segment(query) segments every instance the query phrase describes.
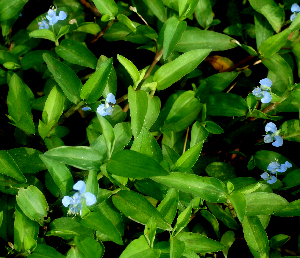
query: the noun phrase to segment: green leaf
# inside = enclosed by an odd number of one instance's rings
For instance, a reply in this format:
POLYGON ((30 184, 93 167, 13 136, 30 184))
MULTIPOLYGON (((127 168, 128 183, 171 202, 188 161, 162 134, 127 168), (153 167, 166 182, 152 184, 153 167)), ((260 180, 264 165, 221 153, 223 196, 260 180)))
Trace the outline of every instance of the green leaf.
POLYGON ((28 256, 30 258, 63 258, 66 256, 64 256, 53 248, 53 247, 43 244, 38 244, 36 249, 35 249, 33 253, 28 256))
POLYGON ((271 71, 276 75, 276 80, 278 80, 280 81, 289 88, 292 84, 293 86, 293 73, 291 68, 287 62, 279 55, 278 54, 274 54, 272 57, 266 58, 262 58, 262 63, 271 71))
POLYGON ((132 31, 135 33, 136 31, 136 26, 128 17, 123 14, 118 14, 117 18, 119 22, 120 22, 130 29, 132 31))
POLYGON ((69 32, 70 26, 71 25, 66 25, 64 26, 59 29, 58 35, 57 33, 56 38, 56 43, 58 46, 58 39, 62 37, 64 35, 69 32))
POLYGON ((177 237, 170 237, 170 258, 180 258, 185 249, 185 243, 177 239, 177 237))
POLYGON ((130 150, 132 150, 140 153, 145 154, 156 160, 157 162, 161 162, 163 158, 162 153, 160 147, 152 134, 144 127, 143 127, 140 133, 135 139, 132 145, 130 150))
POLYGON ((172 170, 177 170, 181 172, 186 172, 190 170, 194 165, 198 159, 200 155, 203 146, 203 142, 200 142, 195 145, 182 154, 182 156, 176 161, 175 165, 175 169, 172 170))
POLYGON ((94 238, 90 237, 81 237, 75 236, 74 240, 77 248, 85 257, 102 257, 104 253, 104 249, 94 238))
POLYGON ((197 49, 208 49, 212 51, 220 51, 234 48, 238 46, 237 44, 233 42, 233 38, 223 34, 212 31, 209 31, 201 30, 197 28, 192 28, 194 29, 187 30, 184 32, 180 40, 176 46, 174 51, 182 52, 186 52, 197 49))
POLYGON ((299 120, 297 119, 294 119, 286 121, 280 126, 281 134, 282 132, 282 137, 286 140, 298 142, 300 142, 300 127, 299 120))
POLYGON ((136 66, 129 60, 121 55, 120 56, 118 53, 117 58, 121 64, 122 64, 129 74, 133 81, 135 86, 139 81, 140 79, 140 74, 136 66))
POLYGON ((235 240, 235 233, 232 231, 229 231, 225 232, 222 236, 220 241, 225 247, 226 248, 222 250, 222 251, 225 257, 226 258, 228 257, 228 253, 229 249, 232 245, 235 240))
POLYGON ((173 16, 167 20, 165 24, 164 36, 163 49, 163 59, 166 60, 171 55, 174 50, 176 45, 180 39, 188 24, 184 21, 180 21, 177 17, 173 16))
POLYGON ((26 91, 26 86, 17 74, 14 73, 11 78, 9 82, 9 90, 7 98, 8 114, 9 112, 10 119, 13 119, 14 125, 21 129, 30 134, 35 134, 35 127, 32 118, 32 116, 29 97, 26 91))
POLYGON ((96 7, 102 15, 107 15, 111 17, 113 17, 117 15, 118 13, 118 7, 115 2, 114 0, 93 0, 94 3, 96 7))
POLYGON ((124 123, 119 123, 115 125, 114 130, 115 138, 115 142, 113 150, 113 154, 120 151, 124 149, 124 148, 129 142, 132 137, 131 126, 130 128, 130 123, 126 122, 122 122, 124 123))
POLYGON ((11 177, 21 182, 25 182, 27 181, 26 179, 20 170, 18 166, 12 157, 8 152, 4 150, 0 150, 0 158, 1 174, 3 174, 11 177))
POLYGON ((131 113, 130 111, 131 120, 131 124, 132 134, 136 137, 138 136, 144 124, 145 118, 147 112, 148 104, 148 99, 147 94, 146 92, 142 90, 136 91, 130 86, 129 85, 128 92, 128 97, 131 113))
POLYGON ((43 56, 43 57, 47 65, 49 70, 52 74, 53 75, 55 80, 61 88, 68 99, 72 102, 76 104, 81 101, 80 100, 80 89, 82 88, 82 84, 80 80, 75 73, 71 68, 55 59, 48 54, 46 52, 43 56))
POLYGON ((145 116, 145 120, 143 126, 149 130, 153 124, 154 124, 158 117, 160 112, 161 104, 160 98, 157 96, 150 96, 150 94, 147 94, 148 100, 148 104, 147 111, 145 116))
POLYGON ((262 15, 256 12, 254 15, 255 28, 256 40, 256 45, 258 50, 260 46, 265 40, 266 40, 273 35, 274 32, 270 24, 266 18, 262 15))
POLYGON ((184 242, 186 247, 188 247, 188 249, 198 253, 217 252, 223 250, 225 247, 219 242, 212 239, 206 237, 206 236, 195 233, 187 232, 183 232, 177 236, 178 240, 184 242))
POLYGON ((246 194, 245 197, 247 206, 246 209, 246 215, 249 216, 254 216, 262 214, 269 215, 267 214, 272 214, 281 210, 285 208, 289 203, 288 201, 279 195, 273 193, 261 192, 252 192, 254 193, 246 194))
POLYGON ((31 251, 36 247, 37 243, 36 241, 37 239, 39 229, 39 225, 37 222, 30 220, 28 217, 27 218, 17 205, 15 210, 14 225, 14 249, 19 252, 23 252, 29 250, 31 251))
POLYGON ((263 15, 269 22, 274 30, 274 31, 278 33, 280 31, 284 21, 284 16, 285 16, 283 8, 281 8, 272 0, 266 0, 262 1, 258 0, 249 0, 250 5, 252 6, 254 10, 263 15))
POLYGON ((286 42, 288 38, 292 31, 290 30, 292 29, 285 29, 285 30, 278 34, 274 35, 270 37, 260 45, 259 50, 260 53, 263 57, 268 58, 277 53, 286 42))
POLYGON ((182 229, 186 227, 188 224, 189 223, 192 211, 192 207, 190 204, 187 208, 180 213, 177 219, 177 221, 174 227, 173 231, 175 236, 182 231, 182 229))
POLYGON ((133 240, 126 248, 122 253, 119 258, 137 258, 141 257, 148 258, 159 258, 160 256, 160 250, 150 249, 150 248, 143 234, 137 239, 133 240))
POLYGON ((171 131, 178 132, 184 130, 195 120, 199 113, 201 108, 201 105, 197 98, 195 98, 195 93, 192 91, 186 91, 178 97, 173 104, 166 118, 165 123, 162 129, 164 131, 171 131))
POLYGON ((150 218, 154 217, 157 227, 166 230, 171 230, 171 227, 153 205, 141 195, 135 192, 123 190, 118 192, 118 194, 113 196, 112 199, 113 203, 116 207, 119 210, 127 217, 139 223, 146 225, 150 218))
POLYGON ((295 169, 297 170, 294 170, 290 172, 283 178, 282 182, 284 183, 285 189, 291 188, 300 184, 300 180, 299 175, 300 169, 295 169))
POLYGON ((94 34, 92 35, 97 34, 101 31, 101 29, 98 24, 96 24, 93 22, 83 22, 85 23, 81 23, 77 29, 73 31, 86 32, 84 33, 94 34))
POLYGON ((3 220, 3 211, 1 211, 0 214, 0 227, 1 227, 3 220))
POLYGON ((206 202, 207 206, 212 213, 216 218, 220 220, 228 227, 235 230, 239 228, 239 226, 228 210, 227 211, 221 208, 221 206, 214 203, 208 202, 206 202))
POLYGON ((211 162, 205 169, 205 170, 209 176, 217 178, 223 181, 224 181, 231 178, 235 178, 236 176, 234 167, 230 164, 223 162, 211 162))
POLYGON ((209 134, 207 130, 206 131, 204 127, 199 121, 195 121, 195 122, 192 127, 191 133, 191 137, 190 146, 192 147, 198 143, 204 142, 209 134))
POLYGON ((220 134, 224 133, 224 130, 217 124, 211 121, 207 121, 203 124, 205 124, 205 129, 209 132, 215 134, 220 134))
POLYGON ((250 250, 252 254, 255 258, 268 257, 269 253, 269 243, 267 235, 261 223, 259 218, 256 216, 248 217, 246 215, 243 221, 243 230, 245 239, 250 250))
POLYGON ((156 231, 156 223, 154 217, 151 217, 145 226, 144 233, 144 235, 147 241, 149 246, 152 248, 153 248, 153 244, 155 239, 156 231))
POLYGON ((85 100, 88 104, 96 102, 102 95, 107 83, 112 70, 113 65, 112 67, 113 59, 111 58, 105 61, 100 65, 98 69, 87 81, 84 85, 81 90, 80 97, 85 100))
MULTIPOLYGON (((255 161, 255 165, 260 169, 265 171, 270 163, 275 161, 278 160, 279 164, 282 164, 288 161, 293 165, 293 168, 296 166, 289 160, 280 154, 276 152, 264 150, 259 150, 261 151, 256 152, 254 156, 255 161)), ((288 168, 288 172, 290 169, 291 168, 288 168)))
POLYGON ((95 211, 91 213, 90 213, 82 219, 81 223, 83 226, 97 230, 102 233, 106 235, 110 241, 112 241, 120 245, 124 245, 120 234, 118 230, 115 226, 110 220, 107 216, 107 215, 99 211, 95 212, 95 211))
POLYGON ((163 4, 162 0, 142 0, 144 3, 153 13, 160 21, 164 23, 167 19, 166 10, 165 6, 163 4))
POLYGON ((43 161, 51 175, 52 178, 55 183, 60 190, 62 195, 66 195, 72 188, 74 183, 72 175, 67 166, 46 156, 44 155, 40 155, 41 160, 43 161))
POLYGON ((115 135, 112 127, 110 123, 103 117, 99 114, 97 112, 97 117, 100 123, 102 130, 103 134, 106 144, 108 152, 109 159, 111 155, 115 139, 115 135))
POLYGON ((234 71, 232 72, 224 72, 215 74, 208 77, 202 81, 198 88, 196 93, 196 97, 198 97, 202 98, 202 96, 209 95, 209 94, 218 93, 222 91, 230 85, 231 83, 239 74, 239 73, 234 71))
POLYGON ((292 202, 285 208, 280 211, 277 212, 273 215, 277 216, 284 217, 296 216, 300 216, 300 199, 297 200, 292 202))
POLYGON ((175 217, 177 212, 177 208, 179 199, 179 193, 177 189, 170 188, 167 193, 165 197, 160 203, 157 208, 157 209, 166 221, 171 225, 175 217))
POLYGON ((234 208, 238 218, 241 223, 243 222, 246 210, 246 200, 243 194, 239 192, 232 192, 228 197, 233 207, 234 208))
POLYGON ((62 58, 71 63, 95 69, 97 64, 97 59, 93 53, 86 47, 82 44, 77 41, 70 39, 65 39, 61 41, 60 45, 55 48, 55 52, 62 58))
POLYGON ((178 2, 179 14, 179 18, 182 20, 186 19, 186 17, 188 17, 193 14, 197 5, 199 1, 197 0, 179 0, 178 2))
POLYGON ((206 103, 207 107, 207 113, 208 115, 217 116, 245 116, 248 110, 248 107, 244 99, 239 96, 235 94, 227 93, 216 93, 218 94, 213 94, 208 96, 204 99, 202 101, 206 103))
POLYGON ((211 2, 210 0, 202 0, 204 1, 199 1, 196 7, 195 11, 195 15, 197 22, 198 20, 199 25, 205 29, 206 29, 209 27, 213 20, 213 14, 211 2))
POLYGON ((226 202, 225 191, 225 187, 223 183, 216 178, 206 177, 202 177, 192 174, 185 174, 178 172, 174 172, 167 176, 161 176, 153 177, 152 180, 165 185, 169 187, 178 189, 183 192, 192 194, 200 197, 206 200, 213 202, 220 202, 218 203, 226 202))
POLYGON ((273 236, 270 240, 270 247, 275 250, 279 248, 284 244, 290 239, 290 236, 282 234, 280 234, 273 236))
POLYGON ((56 38, 54 32, 51 30, 45 29, 41 29, 39 30, 35 30, 29 33, 29 36, 35 38, 42 38, 47 39, 51 41, 56 42, 56 38))
POLYGON ((155 73, 153 79, 154 82, 157 82, 157 89, 160 90, 166 89, 179 80, 184 76, 194 70, 204 59, 212 51, 209 49, 195 49, 181 55, 174 60, 160 67, 155 73))
POLYGON ((50 93, 47 98, 43 111, 42 117, 45 124, 56 123, 59 119, 63 112, 64 108, 65 97, 61 89, 56 86, 54 86, 50 92, 50 93))
POLYGON ((101 165, 102 157, 98 151, 90 147, 82 146, 62 146, 50 150, 44 153, 46 157, 62 163, 66 164, 79 168, 79 169, 88 170, 92 169, 99 170, 101 165))
POLYGON ((11 18, 21 10, 23 9, 23 6, 30 0, 2 0, 0 3, 0 21, 4 21, 9 19, 11 18))
POLYGON ((123 150, 113 155, 107 165, 107 170, 111 173, 120 176, 131 178, 144 178, 155 177, 161 175, 168 175, 168 172, 156 161, 147 155, 133 151, 129 150, 123 150))
POLYGON ((49 209, 45 196, 43 194, 36 186, 30 185, 26 190, 22 187, 21 187, 16 198, 17 203, 25 215, 32 220, 37 221, 41 226, 44 224, 44 220, 47 215, 47 212, 49 209))
POLYGON ((47 231, 46 236, 55 236, 60 237, 67 240, 74 238, 76 236, 93 236, 94 232, 94 230, 87 228, 80 224, 80 219, 75 217, 62 217, 52 221, 49 226, 49 230, 47 231))
POLYGON ((213 214, 206 210, 201 210, 200 213, 210 224, 213 228, 218 238, 219 238, 220 234, 219 225, 219 223, 215 216, 213 214))

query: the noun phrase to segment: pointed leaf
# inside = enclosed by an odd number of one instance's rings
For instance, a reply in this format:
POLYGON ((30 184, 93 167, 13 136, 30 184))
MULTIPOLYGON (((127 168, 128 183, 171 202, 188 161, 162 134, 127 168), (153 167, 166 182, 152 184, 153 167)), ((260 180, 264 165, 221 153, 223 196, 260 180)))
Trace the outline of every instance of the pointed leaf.
POLYGON ((202 177, 192 174, 185 174, 178 172, 174 172, 167 176, 161 176, 153 177, 152 180, 165 185, 172 188, 175 188, 187 193, 193 194, 211 202, 217 202, 221 203, 226 201, 224 184, 219 180, 215 178, 207 177, 202 177))
POLYGON ((118 11, 118 7, 115 2, 114 0, 93 0, 94 3, 96 7, 102 15, 110 15, 108 16, 113 17, 117 15, 118 11))
POLYGON ((153 79, 157 84, 157 89, 160 90, 166 89, 179 80, 184 76, 194 70, 204 59, 211 51, 210 49, 196 49, 183 54, 174 60, 160 67, 155 73, 153 79))
POLYGON ((166 9, 162 1, 163 0, 142 0, 144 3, 153 13, 161 22, 165 22, 167 18, 166 13, 166 9))
POLYGON ((110 173, 121 176, 125 177, 134 178, 146 178, 153 177, 161 175, 167 175, 168 173, 159 163, 150 157, 144 154, 129 150, 123 150, 113 155, 107 165, 107 169, 110 173))
POLYGON ((129 74, 132 79, 135 85, 140 79, 140 74, 136 66, 129 60, 121 55, 120 56, 118 53, 117 58, 121 64, 122 64, 129 74))
POLYGON ((150 218, 154 217, 157 227, 166 230, 171 230, 171 226, 167 223, 161 215, 153 205, 141 195, 135 192, 122 190, 117 193, 119 194, 112 196, 112 200, 117 209, 121 211, 125 216, 139 223, 146 225, 150 218))
POLYGON ((73 70, 66 65, 60 62, 49 55, 50 54, 44 53, 43 57, 48 67, 49 71, 53 74, 54 78, 63 91, 67 98, 72 102, 76 104, 80 101, 80 90, 82 87, 82 83, 73 70))

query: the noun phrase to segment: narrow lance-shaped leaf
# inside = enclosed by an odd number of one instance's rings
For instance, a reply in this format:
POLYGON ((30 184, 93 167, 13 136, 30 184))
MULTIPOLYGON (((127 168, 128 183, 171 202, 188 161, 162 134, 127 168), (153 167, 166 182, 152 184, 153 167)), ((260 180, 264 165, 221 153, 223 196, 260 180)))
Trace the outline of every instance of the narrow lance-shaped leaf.
POLYGON ((121 64, 122 64, 129 74, 132 79, 135 85, 140 79, 140 74, 136 66, 129 60, 121 55, 120 56, 118 53, 117 58, 121 64))
POLYGON ((81 90, 80 97, 86 101, 87 104, 95 102, 101 97, 104 90, 107 84, 113 65, 112 67, 113 59, 111 58, 105 61, 100 65, 98 69, 87 81, 84 85, 81 90))
POLYGON ((29 0, 13 0, 15 1, 9 0, 1 0, 0 3, 0 21, 4 21, 9 19, 13 17, 16 13, 18 13, 29 0))
POLYGON ((50 54, 44 53, 43 57, 48 67, 49 71, 53 74, 54 78, 63 91, 67 98, 72 102, 76 104, 81 101, 80 100, 80 90, 82 87, 82 83, 73 70, 66 65, 60 62, 49 55, 50 54))
POLYGON ((194 70, 204 59, 211 51, 210 49, 196 49, 198 50, 193 50, 181 55, 173 61, 162 66, 155 72, 153 79, 157 84, 157 89, 162 90, 167 88, 187 74, 194 70))
POLYGON ((168 175, 168 172, 156 161, 147 155, 133 151, 129 150, 123 150, 113 155, 107 165, 107 169, 110 173, 121 176, 131 178, 144 178, 155 177, 161 175, 168 175))
POLYGON ((61 57, 67 61, 71 63, 83 66, 89 67, 93 69, 95 69, 97 64, 97 60, 94 54, 86 47, 82 44, 77 41, 69 39, 63 39, 60 43, 60 45, 55 48, 55 52, 61 57))
POLYGON ((115 2, 114 0, 93 0, 94 3, 97 8, 102 15, 108 15, 112 17, 116 16, 118 12, 118 7, 115 2))
POLYGON ((163 53, 163 57, 165 61, 172 53, 173 52, 176 45, 177 44, 186 28, 187 24, 185 21, 181 21, 179 20, 174 16, 172 16, 172 17, 168 19, 165 26, 164 34, 163 53))
POLYGON ((166 8, 165 8, 163 3, 162 0, 142 0, 145 4, 153 13, 161 22, 165 22, 167 18, 166 13, 166 8))

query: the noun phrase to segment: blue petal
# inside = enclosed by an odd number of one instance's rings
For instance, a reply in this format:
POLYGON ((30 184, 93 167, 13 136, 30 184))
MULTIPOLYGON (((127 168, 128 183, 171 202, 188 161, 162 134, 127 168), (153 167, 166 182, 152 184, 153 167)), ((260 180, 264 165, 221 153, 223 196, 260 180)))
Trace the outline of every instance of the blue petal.
POLYGON ((83 107, 82 110, 86 111, 91 110, 91 108, 87 106, 88 107, 83 107))
POLYGON ((105 105, 104 104, 100 104, 97 109, 97 114, 98 112, 101 116, 105 116, 109 114, 106 112, 105 105))
POLYGON ((269 179, 269 174, 266 172, 265 172, 260 175, 262 179, 263 178, 265 180, 269 179))
POLYGON ((283 140, 281 136, 275 136, 274 139, 275 137, 275 142, 272 143, 273 146, 278 147, 282 146, 283 144, 283 140))
POLYGON ((257 97, 263 97, 261 88, 257 87, 252 91, 252 94, 257 97))
POLYGON ((110 103, 115 104, 116 102, 115 96, 111 93, 109 93, 106 98, 106 102, 110 103))
POLYGON ((272 162, 268 165, 267 169, 272 173, 276 173, 277 170, 280 166, 281 165, 277 162, 272 162))
POLYGON ((287 168, 292 167, 292 164, 287 161, 285 163, 280 165, 280 167, 277 171, 281 173, 285 172, 287 169, 287 168))
POLYGON ((266 124, 265 129, 266 132, 271 132, 273 133, 278 130, 277 129, 276 125, 272 122, 270 122, 266 124))
POLYGON ((296 12, 300 12, 300 6, 298 4, 294 3, 291 7, 291 11, 292 13, 296 12))
POLYGON ((66 207, 68 207, 70 205, 72 198, 68 196, 64 196, 64 198, 62 200, 62 204, 66 207))
POLYGON ((284 165, 288 168, 292 167, 292 164, 290 162, 286 161, 284 165))
POLYGON ((272 184, 276 182, 277 180, 278 179, 274 176, 272 176, 270 180, 266 181, 270 184, 272 184))
POLYGON ((294 21, 295 17, 296 19, 297 14, 293 13, 290 17, 290 20, 293 21, 294 21))
POLYGON ((49 9, 48 12, 48 16, 52 17, 56 16, 56 11, 52 9, 49 9))
POLYGON ((266 91, 264 91, 263 94, 263 98, 261 100, 262 103, 269 103, 272 99, 272 97, 270 93, 266 91))
POLYGON ((58 20, 65 20, 67 18, 67 14, 63 11, 60 11, 59 14, 58 18, 57 16, 58 20))
POLYGON ((272 139, 271 135, 267 134, 266 136, 265 134, 264 141, 266 143, 271 143, 273 141, 273 137, 272 139))
POLYGON ((73 188, 74 190, 78 190, 79 191, 81 195, 85 192, 86 188, 85 182, 81 180, 79 181, 75 184, 74 184, 73 188))
POLYGON ((86 200, 86 204, 89 206, 95 204, 96 202, 96 196, 93 194, 89 192, 85 192, 87 193, 84 193, 84 196, 86 200))
POLYGON ((259 81, 260 85, 264 85, 268 87, 271 87, 272 83, 273 82, 269 79, 267 78, 263 78, 265 79, 262 79, 259 81))

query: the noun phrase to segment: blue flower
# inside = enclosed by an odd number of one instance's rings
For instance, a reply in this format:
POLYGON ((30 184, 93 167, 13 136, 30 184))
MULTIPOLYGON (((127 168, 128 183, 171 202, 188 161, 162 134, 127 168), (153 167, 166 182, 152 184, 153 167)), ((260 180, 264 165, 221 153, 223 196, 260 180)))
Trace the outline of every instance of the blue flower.
POLYGON ((91 110, 91 108, 87 106, 88 107, 83 107, 82 110, 86 111, 91 110))
POLYGON ((259 80, 260 86, 261 87, 256 87, 252 92, 253 95, 259 98, 261 98, 261 102, 264 103, 269 103, 271 101, 272 97, 270 93, 269 93, 272 83, 272 81, 270 79, 266 78, 259 80))
POLYGON ((272 122, 270 122, 266 124, 265 129, 266 133, 267 133, 264 138, 264 142, 267 143, 271 143, 272 141, 272 145, 276 147, 279 147, 283 145, 283 140, 281 136, 279 136, 280 130, 277 130, 277 129, 276 125, 272 122))
POLYGON ((42 22, 38 22, 39 28, 40 29, 48 29, 49 27, 49 26, 45 20, 40 21, 42 22))
POLYGON ((49 9, 48 11, 48 15, 46 15, 46 17, 48 20, 50 25, 54 25, 55 24, 60 20, 64 20, 67 18, 67 14, 63 11, 60 11, 58 17, 56 14, 56 9, 49 9))
POLYGON ((294 3, 291 7, 291 12, 294 13, 290 16, 290 20, 293 21, 294 21, 294 20, 296 17, 299 12, 300 14, 300 6, 298 4, 294 3))
POLYGON ((68 196, 64 196, 63 200, 62 198, 62 204, 66 207, 70 206, 69 207, 68 215, 69 214, 77 215, 79 213, 81 216, 82 206, 82 201, 84 200, 86 201, 86 205, 90 206, 96 203, 96 196, 93 194, 89 192, 85 192, 86 188, 85 182, 81 180, 74 184, 73 189, 79 191, 79 194, 77 191, 73 196, 73 197, 68 196))
POLYGON ((267 182, 270 184, 272 184, 276 182, 277 180, 277 178, 273 175, 271 175, 267 172, 265 172, 260 175, 262 179, 263 178, 264 180, 268 180, 267 182))
POLYGON ((278 161, 274 161, 276 162, 272 162, 268 165, 267 169, 273 174, 276 174, 277 172, 282 173, 286 171, 288 167, 289 168, 293 166, 292 165, 291 163, 287 161, 283 164, 279 164, 278 161))
POLYGON ((102 116, 111 115, 113 111, 114 104, 116 104, 116 100, 114 95, 111 93, 109 93, 106 98, 105 103, 106 104, 100 104, 97 109, 97 113, 98 113, 102 116))

